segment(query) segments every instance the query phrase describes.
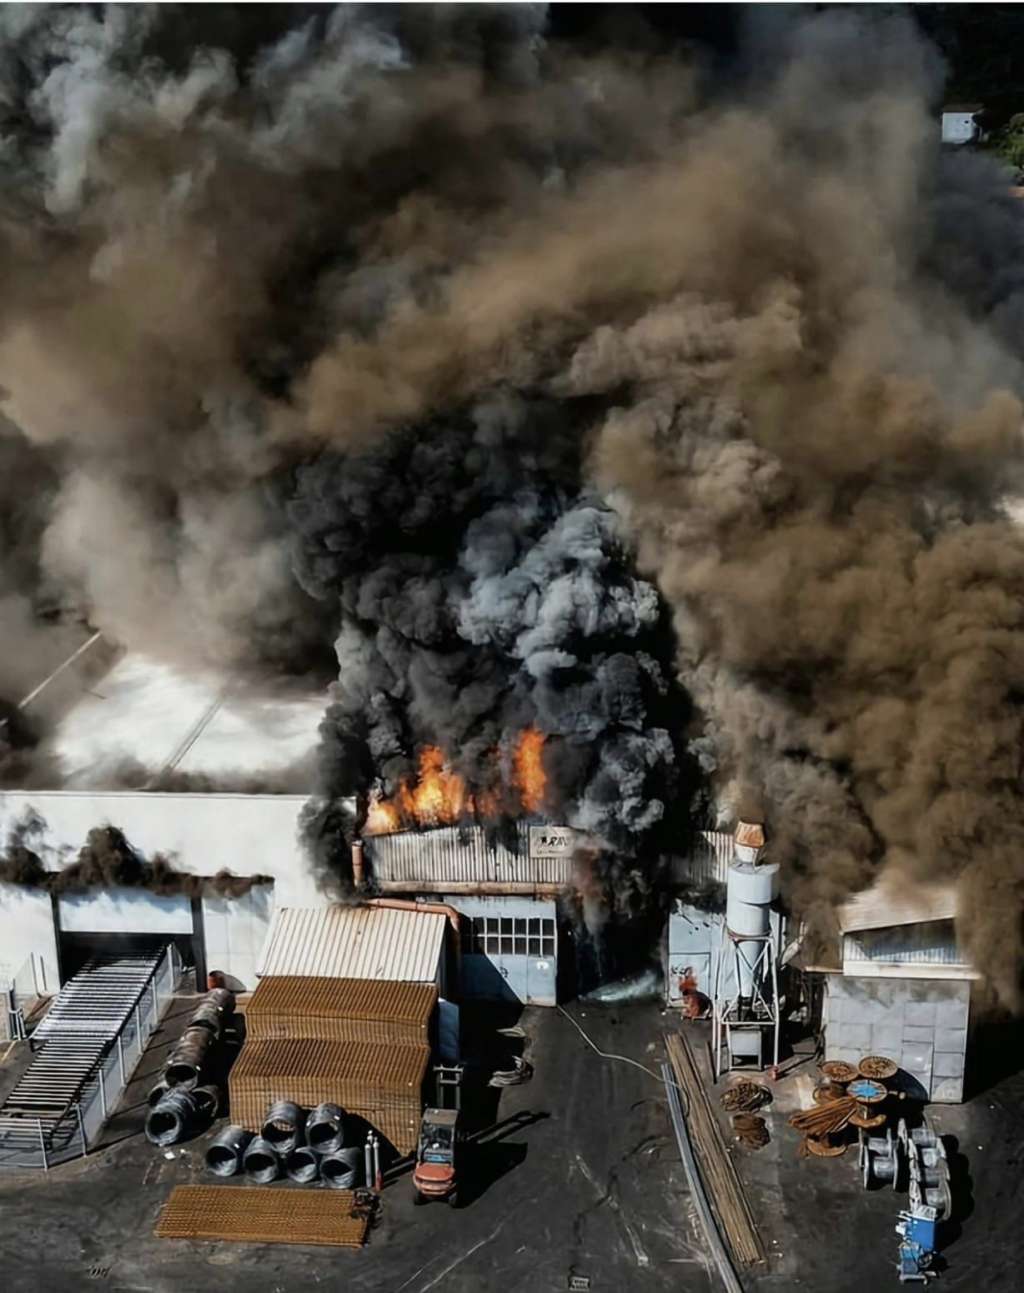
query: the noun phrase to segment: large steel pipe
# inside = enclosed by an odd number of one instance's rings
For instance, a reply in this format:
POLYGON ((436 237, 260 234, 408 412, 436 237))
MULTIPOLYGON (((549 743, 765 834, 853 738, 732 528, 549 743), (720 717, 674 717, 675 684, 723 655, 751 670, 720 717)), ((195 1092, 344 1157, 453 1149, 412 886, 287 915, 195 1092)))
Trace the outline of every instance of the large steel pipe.
POLYGON ((168 1058, 163 1079, 171 1086, 177 1086, 198 1081, 212 1045, 216 1039, 215 1034, 205 1027, 189 1027, 184 1032, 168 1058))
POLYGON ((309 1147, 317 1153, 328 1154, 339 1150, 345 1145, 345 1115, 340 1106, 326 1102, 317 1106, 310 1114, 306 1123, 306 1140, 309 1147))
POLYGON ((283 1100, 274 1103, 270 1106, 260 1134, 262 1138, 281 1154, 287 1154, 301 1144, 304 1115, 302 1109, 291 1101, 283 1100))
POLYGON ((359 1146, 353 1146, 338 1150, 334 1153, 320 1156, 320 1170, 323 1181, 329 1188, 344 1189, 354 1189, 358 1185, 363 1151, 359 1146))
POLYGON ((240 1126, 230 1125, 222 1130, 211 1143, 205 1154, 205 1162, 209 1171, 219 1176, 229 1177, 238 1173, 241 1169, 246 1148, 253 1138, 253 1134, 240 1126))
POLYGON ((173 1088, 148 1113, 145 1124, 145 1135, 150 1142, 161 1147, 176 1143, 183 1138, 196 1121, 196 1107, 191 1092, 173 1088))
POLYGON ((317 1179, 319 1175, 320 1158, 309 1146, 299 1146, 293 1150, 285 1157, 284 1162, 285 1171, 288 1178, 300 1184, 306 1184, 311 1183, 317 1179))
POLYGON ((280 1163, 275 1147, 257 1135, 246 1148, 243 1157, 243 1168, 246 1175, 258 1184, 267 1184, 277 1179, 280 1169, 280 1163))

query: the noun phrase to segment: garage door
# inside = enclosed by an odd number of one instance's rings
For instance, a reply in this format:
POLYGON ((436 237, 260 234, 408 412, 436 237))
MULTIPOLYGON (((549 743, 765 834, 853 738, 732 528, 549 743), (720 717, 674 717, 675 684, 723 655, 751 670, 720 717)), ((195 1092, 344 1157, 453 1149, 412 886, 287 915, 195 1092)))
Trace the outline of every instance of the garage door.
POLYGON ((472 916, 469 945, 463 958, 463 987, 465 995, 512 1000, 533 1004, 554 1005, 556 1000, 556 923, 552 916, 472 916))
POLYGON ((193 934, 193 923, 190 899, 182 896, 169 897, 132 889, 109 889, 60 896, 58 905, 60 926, 63 933, 164 934, 193 934))

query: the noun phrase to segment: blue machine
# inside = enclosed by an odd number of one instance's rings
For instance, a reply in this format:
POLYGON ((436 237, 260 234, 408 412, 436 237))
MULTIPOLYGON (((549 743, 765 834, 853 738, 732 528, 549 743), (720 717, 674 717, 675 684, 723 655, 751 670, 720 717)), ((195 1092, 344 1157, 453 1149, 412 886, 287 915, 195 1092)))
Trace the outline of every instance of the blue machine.
POLYGON ((949 1216, 952 1202, 948 1161, 942 1140, 927 1123, 908 1133, 905 1123, 901 1120, 898 1131, 898 1142, 907 1160, 909 1172, 909 1209, 901 1212, 895 1231, 900 1237, 897 1267, 900 1283, 916 1282, 925 1283, 937 1273, 931 1269, 937 1250, 937 1234, 940 1222, 949 1216))
POLYGON ((925 1282, 936 1275, 930 1268, 936 1249, 937 1220, 935 1216, 936 1208, 924 1206, 914 1211, 904 1211, 899 1214, 900 1219, 896 1226, 896 1233, 901 1237, 897 1264, 900 1283, 925 1282))

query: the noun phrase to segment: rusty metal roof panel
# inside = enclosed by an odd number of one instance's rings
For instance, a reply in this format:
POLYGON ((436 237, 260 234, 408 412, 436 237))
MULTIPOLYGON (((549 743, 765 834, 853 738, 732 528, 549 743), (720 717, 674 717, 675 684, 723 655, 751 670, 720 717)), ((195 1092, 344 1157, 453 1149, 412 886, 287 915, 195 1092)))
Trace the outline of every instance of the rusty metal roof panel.
POLYGON ((336 904, 319 908, 281 908, 275 913, 258 973, 262 976, 317 976, 339 978, 434 982, 437 978, 445 934, 445 916, 438 913, 336 904))
POLYGON ((902 886, 879 882, 870 888, 861 892, 838 909, 838 925, 841 933, 859 930, 878 929, 918 923, 955 919, 958 905, 954 885, 930 885, 902 886))
POLYGON ((568 886, 573 882, 574 864, 572 855, 531 855, 529 825, 521 822, 517 827, 515 849, 497 839, 481 827, 455 827, 368 836, 364 843, 374 878, 381 882, 407 882, 413 885, 430 885, 443 893, 446 884, 472 882, 499 884, 568 886))

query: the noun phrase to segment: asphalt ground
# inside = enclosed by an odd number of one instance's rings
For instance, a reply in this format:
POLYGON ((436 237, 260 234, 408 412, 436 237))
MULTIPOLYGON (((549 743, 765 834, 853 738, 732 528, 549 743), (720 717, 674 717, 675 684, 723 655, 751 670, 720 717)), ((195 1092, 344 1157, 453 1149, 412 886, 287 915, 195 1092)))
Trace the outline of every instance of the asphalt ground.
MULTIPOLYGON (((168 1013, 108 1130, 105 1146, 86 1159, 44 1174, 0 1174, 0 1289, 10 1293, 102 1288, 108 1293, 236 1289, 285 1293, 300 1287, 343 1287, 356 1293, 464 1293, 566 1290, 573 1275, 589 1280, 590 1290, 671 1290, 700 1293, 721 1287, 705 1252, 658 1082, 633 1065, 598 1057, 559 1011, 527 1008, 518 1018, 489 1007, 466 1021, 475 1070, 467 1086, 466 1122, 479 1141, 464 1160, 462 1208, 414 1207, 408 1169, 389 1172, 379 1221, 363 1251, 157 1240, 151 1232, 174 1184, 213 1182, 201 1166, 210 1133, 175 1149, 170 1159, 143 1139, 144 1096, 194 1003, 179 999, 168 1013), (532 1082, 495 1092, 478 1079, 521 1049, 536 1068, 532 1082), (506 1041, 494 1030, 517 1021, 527 1035, 524 1042, 506 1041)), ((906 1196, 860 1186, 854 1148, 837 1160, 800 1159, 787 1115, 808 1104, 815 1071, 809 1062, 778 1083, 767 1116, 772 1140, 759 1152, 730 1148, 770 1258, 766 1269, 740 1272, 746 1293, 781 1293, 802 1289, 849 1293, 897 1288, 895 1223, 906 1196)), ((938 1293, 984 1286, 986 1293, 1008 1293, 1021 1287, 1024 1235, 1019 1194, 1024 1143, 1024 1075, 1009 1055, 1004 1072, 964 1106, 931 1106, 927 1113, 951 1150, 956 1214, 945 1232, 938 1293)), ((600 1006, 576 1002, 567 1009, 600 1048, 657 1070, 663 1030, 680 1024, 651 1001, 600 1006)), ((683 1025, 690 1030, 695 1052, 708 1073, 703 1026, 683 1025)), ((13 1078, 18 1055, 0 1070, 0 1090, 13 1078)))
MULTIPOLYGON (((52 1293, 102 1287, 106 1293, 166 1293, 197 1289, 276 1293, 320 1286, 398 1293, 548 1292, 567 1290, 572 1276, 588 1278, 592 1292, 669 1289, 701 1293, 714 1288, 658 1081, 633 1066, 598 1058, 559 1011, 527 1008, 517 1020, 528 1036, 519 1046, 536 1069, 532 1082, 498 1091, 484 1089, 468 1102, 471 1125, 487 1129, 472 1153, 458 1210, 438 1203, 415 1208, 409 1172, 399 1173, 384 1189, 381 1215, 366 1247, 358 1252, 313 1248, 158 1240, 152 1234, 161 1207, 175 1184, 214 1182, 202 1168, 207 1135, 178 1148, 170 1160, 137 1133, 143 1116, 141 1093, 187 1012, 186 1002, 154 1037, 154 1058, 143 1057, 147 1081, 135 1084, 110 1129, 112 1142, 86 1159, 43 1174, 0 1175, 0 1285, 6 1293, 52 1293)), ((631 1003, 621 1008, 575 1004, 571 1011, 600 1047, 656 1069, 664 1017, 655 1003, 631 1003)), ((485 1067, 516 1045, 496 1038, 485 1017, 472 1048, 485 1067)), ((509 1017, 492 1014, 494 1026, 510 1023, 509 1017)))

